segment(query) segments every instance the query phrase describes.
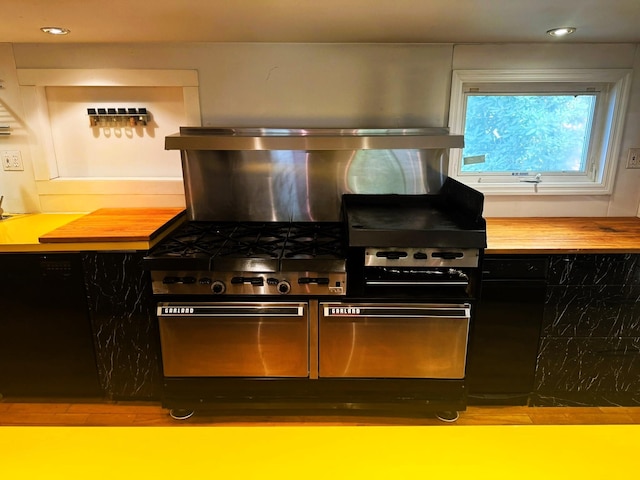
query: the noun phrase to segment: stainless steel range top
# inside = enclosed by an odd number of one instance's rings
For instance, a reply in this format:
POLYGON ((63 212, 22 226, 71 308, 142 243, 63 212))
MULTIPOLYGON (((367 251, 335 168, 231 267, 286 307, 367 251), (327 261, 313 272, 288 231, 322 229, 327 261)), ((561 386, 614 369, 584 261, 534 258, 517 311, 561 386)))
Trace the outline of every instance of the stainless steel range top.
POLYGON ((189 222, 152 250, 145 260, 147 268, 151 270, 154 294, 279 295, 344 295, 346 291, 346 262, 342 239, 342 226, 338 223, 229 222, 189 222))
POLYGON ((146 268, 152 272, 153 288, 155 294, 242 295, 349 295, 360 292, 354 285, 364 285, 362 247, 377 249, 374 258, 385 258, 384 267, 449 268, 477 266, 478 250, 485 246, 484 222, 481 218, 482 195, 446 177, 447 149, 464 145, 461 136, 452 135, 445 129, 297 129, 293 130, 194 128, 182 127, 179 134, 167 137, 166 148, 181 150, 189 223, 154 249, 146 259, 146 268), (411 264, 390 257, 409 254, 405 250, 411 247, 411 264), (347 292, 347 275, 352 291, 347 292))

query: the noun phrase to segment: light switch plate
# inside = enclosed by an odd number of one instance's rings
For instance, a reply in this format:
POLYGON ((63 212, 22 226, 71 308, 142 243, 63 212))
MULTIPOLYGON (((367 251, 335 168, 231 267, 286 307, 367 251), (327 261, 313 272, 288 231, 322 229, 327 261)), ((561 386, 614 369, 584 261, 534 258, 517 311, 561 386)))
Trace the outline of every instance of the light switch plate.
POLYGON ((627 168, 630 169, 636 169, 640 168, 640 148, 630 148, 629 151, 627 163, 627 168))
POLYGON ((23 171, 24 169, 20 151, 14 151, 4 151, 0 152, 0 157, 2 164, 3 170, 8 171, 23 171))

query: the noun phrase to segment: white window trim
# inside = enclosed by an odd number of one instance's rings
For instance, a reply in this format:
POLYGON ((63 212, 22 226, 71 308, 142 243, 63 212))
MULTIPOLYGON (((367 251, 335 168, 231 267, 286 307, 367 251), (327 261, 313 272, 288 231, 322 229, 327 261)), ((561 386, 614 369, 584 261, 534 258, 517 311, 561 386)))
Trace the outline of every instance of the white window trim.
POLYGON ((572 180, 570 175, 563 177, 562 181, 545 181, 544 175, 540 183, 512 182, 497 182, 485 183, 479 182, 477 177, 470 178, 464 175, 458 175, 459 167, 462 160, 462 149, 451 150, 449 172, 450 176, 486 194, 505 195, 586 195, 608 195, 612 193, 615 174, 618 161, 626 111, 631 85, 631 70, 627 69, 541 69, 537 70, 457 70, 453 72, 450 108, 450 132, 462 135, 464 129, 465 85, 483 83, 499 84, 530 83, 608 83, 610 87, 606 101, 606 110, 607 124, 603 130, 594 134, 602 136, 598 140, 600 144, 595 153, 599 156, 596 162, 599 168, 593 181, 572 180))

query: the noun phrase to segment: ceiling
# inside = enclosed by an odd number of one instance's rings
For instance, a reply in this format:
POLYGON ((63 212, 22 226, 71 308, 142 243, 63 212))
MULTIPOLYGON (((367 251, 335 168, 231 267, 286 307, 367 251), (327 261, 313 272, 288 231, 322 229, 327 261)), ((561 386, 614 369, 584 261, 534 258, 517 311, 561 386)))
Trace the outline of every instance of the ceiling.
POLYGON ((1 8, 3 21, 0 27, 0 42, 17 43, 205 42, 400 43, 551 42, 609 43, 625 42, 640 43, 640 0, 155 0, 151 1, 111 0, 3 0, 1 8), (560 39, 545 35, 548 28, 570 26, 578 28, 573 35, 560 39), (61 26, 72 30, 69 35, 58 37, 43 34, 39 29, 44 26, 61 26))

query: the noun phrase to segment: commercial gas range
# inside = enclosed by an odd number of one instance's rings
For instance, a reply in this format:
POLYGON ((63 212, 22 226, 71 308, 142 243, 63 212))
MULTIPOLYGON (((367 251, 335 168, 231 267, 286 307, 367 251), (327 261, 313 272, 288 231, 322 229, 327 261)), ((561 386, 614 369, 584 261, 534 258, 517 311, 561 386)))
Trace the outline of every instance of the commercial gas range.
POLYGON ((312 223, 254 222, 210 222, 189 222, 153 251, 147 258, 147 264, 152 270, 152 282, 154 294, 219 295, 344 295, 346 291, 346 263, 342 224, 335 222, 312 223))
POLYGON ((464 376, 472 310, 478 293, 479 267, 485 242, 482 195, 442 174, 447 149, 461 142, 441 130, 379 131, 296 130, 288 131, 183 128, 178 136, 167 138, 167 147, 181 150, 189 221, 150 252, 145 261, 156 297, 164 376, 163 403, 175 418, 189 417, 195 410, 208 410, 351 411, 387 410, 421 415, 435 412, 452 420, 466 405, 464 376), (366 165, 380 181, 361 180, 366 165))

